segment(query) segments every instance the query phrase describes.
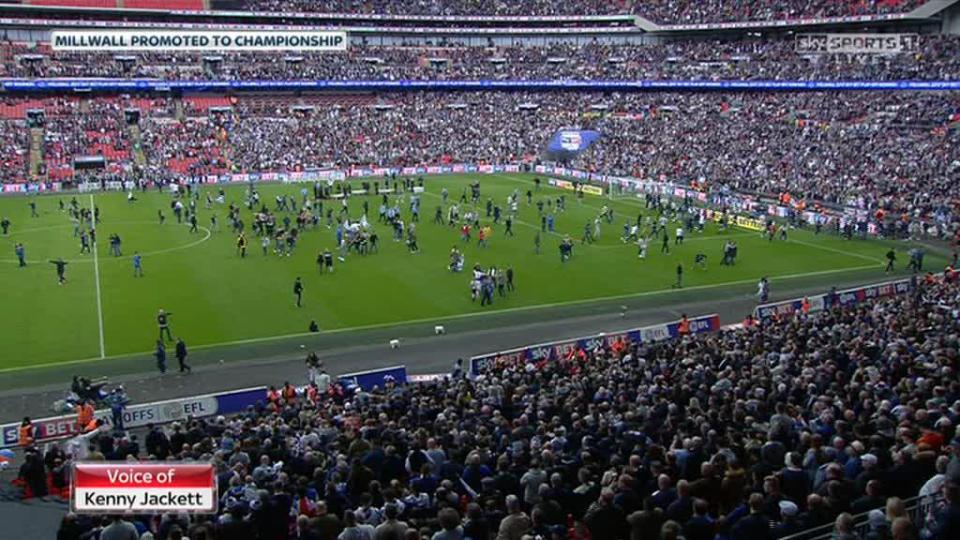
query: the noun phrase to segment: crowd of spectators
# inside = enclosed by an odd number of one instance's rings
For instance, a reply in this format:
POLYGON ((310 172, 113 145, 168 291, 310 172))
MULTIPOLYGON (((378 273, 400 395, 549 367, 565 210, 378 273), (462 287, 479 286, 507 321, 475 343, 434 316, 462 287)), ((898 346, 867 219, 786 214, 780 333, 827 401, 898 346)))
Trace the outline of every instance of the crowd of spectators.
POLYGON ((28 170, 30 139, 30 133, 24 121, 12 120, 0 120, 0 182, 6 183, 13 182, 23 182, 27 177, 28 170))
MULTIPOLYGON (((851 539, 852 514, 868 513, 872 538, 952 540, 960 535, 960 356, 960 288, 955 282, 924 278, 910 294, 845 306, 829 302, 826 310, 715 333, 641 344, 614 340, 590 350, 575 349, 559 360, 531 363, 493 362, 479 378, 467 378, 459 361, 448 379, 402 386, 388 381, 373 390, 347 391, 323 377, 306 394, 277 394, 233 418, 188 419, 168 427, 151 426, 145 436, 111 432, 107 426, 30 458, 21 471, 22 482, 44 494, 46 485, 65 486, 71 459, 212 461, 216 466, 221 497, 219 516, 129 516, 134 537, 160 539, 460 540, 589 539, 600 540, 665 538, 751 540, 781 537, 834 522, 838 538, 851 539), (907 514, 905 501, 919 496, 932 505, 926 514, 907 514)), ((71 540, 109 524, 108 518, 66 515, 58 539, 71 540)))
POLYGON ((122 102, 114 99, 81 100, 61 98, 55 98, 48 110, 50 116, 45 115, 43 154, 46 174, 56 180, 71 176, 74 166, 74 159, 78 157, 101 156, 107 161, 107 170, 112 173, 120 173, 130 161, 130 143, 125 123, 122 102))
POLYGON ((602 44, 492 47, 352 46, 346 51, 333 53, 253 53, 235 52, 219 54, 156 52, 116 55, 110 52, 53 52, 45 45, 34 51, 21 44, 6 44, 11 62, 5 63, 3 76, 32 78, 55 77, 82 77, 156 78, 166 80, 502 80, 540 80, 563 79, 594 80, 953 80, 960 77, 960 39, 956 36, 922 36, 917 51, 894 54, 812 54, 797 52, 793 39, 748 38, 732 40, 679 41, 661 44, 616 45, 602 44))
MULTIPOLYGON (((960 105, 958 94, 851 93, 735 94, 429 93, 384 94, 379 101, 364 107, 341 107, 330 101, 299 112, 281 98, 271 107, 253 109, 238 99, 227 136, 234 150, 233 170, 247 172, 306 169, 324 167, 423 165, 427 164, 535 162, 556 130, 565 127, 595 128, 602 132, 601 140, 570 164, 583 170, 766 194, 791 192, 795 197, 872 211, 877 209, 950 219, 957 194, 955 179, 960 172, 957 131, 949 127, 960 105)), ((171 137, 159 136, 164 145, 171 137)))
MULTIPOLYGON (((122 100, 85 99, 90 114, 78 114, 81 100, 49 101, 45 151, 48 167, 68 167, 74 155, 104 155, 116 172, 136 168, 148 179, 243 172, 293 172, 321 168, 435 165, 449 163, 536 163, 556 131, 564 127, 599 129, 601 140, 568 163, 581 170, 719 189, 772 195, 787 192, 796 198, 841 206, 952 221, 958 196, 960 96, 956 93, 855 92, 803 93, 535 93, 511 92, 405 93, 286 96, 244 96, 224 100, 221 108, 197 107, 184 97, 184 117, 174 116, 170 99, 145 110, 139 124, 140 142, 130 141, 131 132, 123 127, 122 100), (137 144, 144 154, 143 164, 130 167, 137 144)), ((8 145, 27 144, 21 139, 9 139, 8 145)))
POLYGON ((251 11, 284 11, 334 13, 366 13, 404 15, 497 15, 505 16, 564 15, 637 14, 663 24, 678 24, 833 17, 861 15, 876 15, 907 12, 923 4, 925 0, 657 0, 632 0, 568 2, 552 2, 545 0, 530 0, 507 2, 492 0, 473 0, 461 2, 448 2, 441 0, 425 0, 414 2, 391 0, 378 0, 361 2, 346 0, 319 3, 308 0, 244 0, 243 7, 251 11))
POLYGON ((237 152, 238 166, 245 170, 269 170, 272 166, 292 170, 314 167, 393 166, 451 163, 503 163, 534 159, 558 126, 575 122, 580 111, 577 98, 544 96, 525 94, 455 94, 408 93, 384 96, 381 101, 366 107, 339 107, 335 105, 292 114, 271 115, 248 110, 241 99, 237 109, 238 121, 231 137, 237 152))
POLYGON ((528 0, 513 2, 506 2, 491 0, 466 0, 462 2, 445 2, 441 0, 424 0, 416 2, 410 2, 394 0, 376 0, 360 2, 352 0, 337 0, 320 4, 306 0, 241 0, 243 9, 250 11, 268 11, 342 13, 365 13, 399 15, 491 15, 514 16, 549 15, 577 15, 629 13, 633 0, 586 0, 582 2, 552 2, 548 0, 528 0))
MULTIPOLYGON (((141 145, 146 161, 145 177, 155 180, 176 177, 227 173, 230 153, 223 150, 229 149, 227 130, 233 115, 225 112, 212 112, 203 117, 191 117, 181 120, 159 117, 148 117, 141 122, 141 145)), ((266 151, 266 141, 257 141, 258 149, 256 153, 266 151)))
POLYGON ((675 179, 681 183, 725 185, 737 191, 769 193, 791 192, 797 197, 869 210, 881 208, 899 212, 950 213, 957 192, 950 185, 960 170, 956 131, 948 128, 960 104, 956 94, 805 93, 801 94, 658 94, 633 97, 641 102, 627 109, 628 115, 608 114, 600 124, 603 140, 575 162, 582 169, 647 178, 675 179))
POLYGON ((792 20, 801 19, 906 13, 927 2, 924 0, 742 0, 642 0, 634 6, 634 12, 662 24, 688 24, 754 21, 792 20))

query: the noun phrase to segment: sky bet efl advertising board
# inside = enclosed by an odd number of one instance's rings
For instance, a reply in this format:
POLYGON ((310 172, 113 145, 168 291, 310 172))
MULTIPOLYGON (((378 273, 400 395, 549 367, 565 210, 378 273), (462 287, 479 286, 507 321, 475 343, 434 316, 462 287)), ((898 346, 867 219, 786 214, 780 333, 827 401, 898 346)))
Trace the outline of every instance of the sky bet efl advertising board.
POLYGON ((218 499, 215 470, 211 463, 150 463, 98 462, 94 463, 75 463, 72 481, 71 508, 74 513, 155 513, 182 512, 207 514, 216 512, 218 499))

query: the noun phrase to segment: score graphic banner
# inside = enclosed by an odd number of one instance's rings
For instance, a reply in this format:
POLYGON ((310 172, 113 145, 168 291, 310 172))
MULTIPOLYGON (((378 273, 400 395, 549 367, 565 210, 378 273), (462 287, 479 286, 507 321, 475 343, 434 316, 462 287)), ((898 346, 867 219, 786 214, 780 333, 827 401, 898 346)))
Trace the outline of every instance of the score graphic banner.
POLYGON ((164 513, 169 512, 216 513, 218 501, 216 475, 212 464, 182 463, 157 463, 99 462, 95 463, 75 463, 72 477, 71 510, 77 513, 164 513))
POLYGON ((59 29, 51 32, 51 46, 54 51, 131 51, 152 52, 207 51, 344 51, 348 45, 346 32, 296 30, 292 31, 219 31, 177 30, 68 30, 59 29))

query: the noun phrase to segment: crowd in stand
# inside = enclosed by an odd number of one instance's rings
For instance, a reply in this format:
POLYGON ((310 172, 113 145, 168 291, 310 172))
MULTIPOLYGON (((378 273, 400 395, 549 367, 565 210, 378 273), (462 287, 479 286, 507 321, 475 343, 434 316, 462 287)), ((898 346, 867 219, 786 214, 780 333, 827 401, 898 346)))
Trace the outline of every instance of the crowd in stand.
MULTIPOLYGON (((227 161, 228 155, 223 151, 227 147, 226 128, 230 115, 223 113, 211 113, 203 117, 191 117, 180 120, 169 118, 157 118, 150 116, 140 122, 141 132, 141 147, 145 156, 146 164, 144 176, 152 180, 173 178, 178 175, 222 174, 228 172, 227 161)), ((265 150, 264 146, 260 146, 260 151, 265 150)))
MULTIPOLYGON (((303 170, 310 167, 391 166, 455 163, 502 163, 535 160, 558 128, 569 126, 599 129, 604 137, 571 165, 590 171, 771 194, 790 192, 796 197, 872 210, 878 209, 951 219, 960 164, 956 129, 947 129, 960 103, 956 94, 667 94, 471 93, 467 94, 410 93, 384 96, 382 102, 366 107, 339 108, 329 105, 293 114, 250 109, 239 99, 227 136, 234 151, 233 168, 238 171, 303 170)), ((169 136, 160 135, 162 145, 179 145, 195 139, 183 136, 168 144, 169 136)))
POLYGON ((20 59, 5 63, 3 77, 143 77, 170 80, 276 80, 299 79, 338 80, 419 80, 509 79, 532 80, 564 79, 603 80, 695 80, 951 80, 960 77, 960 39, 956 36, 922 36, 917 51, 886 55, 840 54, 808 54, 797 52, 793 39, 754 39, 690 41, 642 45, 610 45, 597 43, 581 45, 558 44, 541 47, 401 47, 351 46, 346 52, 293 54, 260 52, 254 53, 235 52, 218 54, 149 52, 122 56, 130 60, 118 60, 112 52, 87 53, 53 52, 42 46, 43 59, 23 60, 31 49, 21 44, 8 44, 7 56, 20 59))
POLYGON ((782 20, 904 13, 922 5, 927 0, 742 0, 738 1, 718 0, 642 0, 635 5, 633 11, 662 24, 686 24, 749 21, 761 21, 782 20))
POLYGON ((23 182, 27 177, 28 158, 30 143, 30 135, 29 130, 23 121, 0 121, 0 182, 23 182))
MULTIPOLYGON (((816 526, 835 524, 836 538, 851 539, 852 515, 868 515, 872 538, 952 540, 960 535, 960 355, 960 286, 924 277, 908 295, 843 306, 828 300, 828 309, 707 335, 685 335, 667 342, 636 344, 614 339, 591 350, 574 349, 559 360, 517 364, 498 359, 476 379, 466 377, 459 361, 448 379, 402 386, 387 381, 373 390, 348 391, 320 376, 304 395, 280 390, 236 418, 192 419, 166 427, 151 427, 145 437, 113 432, 106 426, 30 458, 21 469, 21 481, 42 496, 48 486, 66 486, 70 460, 210 460, 216 465, 221 499, 219 516, 133 516, 109 528, 135 528, 140 538, 209 540, 216 539, 418 540, 626 539, 751 540, 783 537, 816 526), (905 511, 905 500, 920 496, 933 505, 928 513, 912 516, 905 511)), ((58 539, 71 540, 109 524, 108 518, 66 515, 58 539)))
POLYGON ((74 166, 74 158, 84 156, 102 156, 109 161, 107 167, 110 172, 121 172, 130 159, 129 137, 127 133, 121 103, 115 100, 86 100, 81 108, 81 101, 66 99, 56 99, 53 104, 49 118, 45 118, 44 153, 44 164, 47 174, 59 179, 70 173, 74 166))
POLYGON ((907 12, 923 4, 924 0, 775 0, 750 1, 708 0, 631 0, 568 2, 552 2, 544 0, 529 0, 510 2, 487 0, 473 0, 461 2, 446 2, 442 0, 428 0, 416 2, 381 0, 362 2, 347 0, 319 3, 308 0, 244 0, 244 9, 255 11, 286 11, 336 13, 367 13, 405 15, 493 15, 516 16, 547 15, 586 15, 634 13, 664 24, 677 24, 761 20, 775 20, 862 15, 873 15, 907 12))
POLYGON ((539 99, 534 109, 524 113, 521 105, 534 96, 523 94, 445 94, 413 93, 386 97, 384 102, 365 108, 331 108, 319 109, 269 121, 248 120, 259 116, 240 105, 238 127, 231 134, 231 140, 238 142, 237 163, 247 170, 263 170, 268 167, 298 165, 302 168, 324 166, 348 167, 354 164, 369 166, 393 166, 448 163, 504 163, 529 159, 543 148, 556 126, 576 121, 578 108, 564 106, 577 101, 559 95, 557 100, 539 99), (251 152, 255 144, 264 144, 269 151, 251 152))
POLYGON ((955 95, 856 94, 814 93, 789 95, 749 94, 721 96, 710 94, 641 96, 648 107, 642 119, 609 115, 599 127, 605 138, 576 163, 582 168, 649 178, 677 178, 683 183, 724 184, 736 190, 769 193, 790 192, 799 197, 865 209, 885 208, 896 211, 949 212, 953 195, 952 180, 960 170, 960 159, 955 150, 957 133, 947 128, 958 103, 955 95), (937 166, 924 156, 936 156, 937 166))
POLYGON ((184 106, 186 117, 169 116, 171 106, 144 112, 139 124, 144 163, 134 167, 129 133, 122 125, 122 101, 87 100, 91 114, 79 114, 79 101, 54 101, 54 109, 72 114, 51 115, 46 128, 46 160, 50 166, 69 166, 69 156, 96 153, 98 148, 118 149, 109 159, 112 169, 152 179, 244 172, 295 172, 312 168, 433 165, 448 163, 535 163, 556 131, 565 127, 599 129, 602 138, 569 164, 582 170, 726 190, 772 194, 790 192, 795 198, 917 217, 923 215, 947 225, 953 218, 960 164, 957 124, 960 98, 956 93, 524 93, 473 92, 469 93, 403 93, 368 96, 240 97, 216 112, 184 106))

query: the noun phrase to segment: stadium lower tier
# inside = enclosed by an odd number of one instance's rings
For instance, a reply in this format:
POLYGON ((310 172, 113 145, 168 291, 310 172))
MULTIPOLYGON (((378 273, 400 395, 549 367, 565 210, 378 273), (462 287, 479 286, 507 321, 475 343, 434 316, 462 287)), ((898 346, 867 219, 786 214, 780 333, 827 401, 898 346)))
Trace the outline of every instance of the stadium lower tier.
POLYGON ((670 93, 640 94, 479 92, 475 93, 373 93, 301 95, 186 96, 181 98, 107 97, 6 98, 0 108, 0 131, 4 136, 0 175, 6 183, 32 179, 72 180, 109 175, 130 179, 157 180, 242 172, 294 172, 313 168, 422 165, 426 164, 534 162, 545 157, 548 146, 560 129, 598 131, 599 138, 585 149, 559 155, 572 166, 583 170, 701 186, 705 189, 748 191, 839 204, 871 211, 880 209, 951 220, 960 164, 956 126, 960 101, 957 93, 670 93), (99 168, 83 170, 76 158, 96 156, 99 168))
POLYGON ((232 539, 340 538, 517 540, 537 536, 561 539, 690 538, 744 540, 787 537, 816 528, 848 539, 856 524, 871 537, 917 538, 954 539, 960 507, 960 384, 957 380, 959 289, 952 278, 920 280, 909 294, 805 313, 712 334, 686 335, 664 342, 636 343, 598 341, 592 350, 576 348, 560 359, 535 363, 492 362, 476 381, 464 378, 464 366, 457 364, 449 378, 401 386, 386 380, 381 386, 347 392, 329 379, 320 360, 311 362, 313 383, 301 394, 288 384, 270 389, 258 404, 238 417, 197 419, 152 429, 142 438, 102 426, 63 445, 51 445, 45 455, 28 449, 17 480, 26 495, 64 494, 71 463, 76 460, 209 461, 217 467, 220 502, 218 515, 126 516, 131 525, 114 525, 99 516, 65 516, 59 537, 73 538, 101 526, 131 528, 133 537, 232 539), (907 512, 905 501, 919 501, 925 511, 907 512))

